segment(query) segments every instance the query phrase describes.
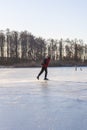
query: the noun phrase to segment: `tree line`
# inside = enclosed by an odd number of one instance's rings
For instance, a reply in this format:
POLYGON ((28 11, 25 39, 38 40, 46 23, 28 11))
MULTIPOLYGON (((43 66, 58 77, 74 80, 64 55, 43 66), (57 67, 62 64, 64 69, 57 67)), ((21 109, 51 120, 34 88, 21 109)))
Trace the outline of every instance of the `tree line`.
POLYGON ((47 55, 50 55, 51 57, 51 64, 52 66, 61 65, 74 65, 78 64, 81 65, 86 65, 87 61, 87 45, 83 40, 79 39, 74 39, 70 40, 69 38, 65 39, 53 39, 53 38, 48 39, 44 39, 41 37, 36 37, 32 34, 27 31, 17 32, 19 31, 11 31, 8 29, 4 30, 6 31, 0 30, 0 65, 18 65, 20 66, 25 65, 34 66, 32 65, 38 66, 43 58, 47 55))

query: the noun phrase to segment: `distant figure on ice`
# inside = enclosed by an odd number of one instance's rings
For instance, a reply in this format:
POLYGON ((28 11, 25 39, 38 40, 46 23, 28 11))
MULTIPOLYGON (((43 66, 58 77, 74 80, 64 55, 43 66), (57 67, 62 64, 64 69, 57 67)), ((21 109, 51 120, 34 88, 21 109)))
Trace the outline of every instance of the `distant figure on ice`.
POLYGON ((75 71, 77 71, 77 66, 75 64, 75 71))
POLYGON ((38 81, 39 80, 39 76, 45 71, 45 75, 44 80, 48 80, 47 75, 48 72, 47 69, 48 66, 50 61, 50 56, 48 56, 48 57, 44 59, 42 65, 41 63, 42 67, 41 70, 37 77, 38 81))
POLYGON ((80 71, 82 71, 82 68, 80 66, 80 71))
MULTIPOLYGON (((75 71, 77 71, 77 66, 75 64, 75 71)), ((80 66, 80 71, 82 71, 82 68, 80 66)))

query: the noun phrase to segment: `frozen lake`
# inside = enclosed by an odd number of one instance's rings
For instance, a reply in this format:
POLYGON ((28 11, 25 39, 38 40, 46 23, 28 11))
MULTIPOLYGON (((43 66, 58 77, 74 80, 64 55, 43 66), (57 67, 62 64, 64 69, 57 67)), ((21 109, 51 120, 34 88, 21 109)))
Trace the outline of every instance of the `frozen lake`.
POLYGON ((87 130, 87 68, 83 67, 81 71, 79 67, 76 72, 74 67, 56 67, 54 68, 48 68, 48 75, 49 81, 45 81, 43 80, 44 76, 44 74, 41 75, 40 80, 37 80, 36 77, 40 70, 40 68, 8 68, 10 69, 5 68, 1 68, 0 71, 0 130, 87 130))

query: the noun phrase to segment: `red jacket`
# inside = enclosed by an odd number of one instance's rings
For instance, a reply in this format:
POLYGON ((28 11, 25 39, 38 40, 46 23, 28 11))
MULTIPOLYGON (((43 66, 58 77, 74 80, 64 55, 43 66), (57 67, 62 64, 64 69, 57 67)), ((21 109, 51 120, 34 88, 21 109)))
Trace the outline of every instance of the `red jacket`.
POLYGON ((49 64, 50 60, 50 58, 46 58, 46 60, 45 58, 42 64, 43 67, 47 68, 49 64))

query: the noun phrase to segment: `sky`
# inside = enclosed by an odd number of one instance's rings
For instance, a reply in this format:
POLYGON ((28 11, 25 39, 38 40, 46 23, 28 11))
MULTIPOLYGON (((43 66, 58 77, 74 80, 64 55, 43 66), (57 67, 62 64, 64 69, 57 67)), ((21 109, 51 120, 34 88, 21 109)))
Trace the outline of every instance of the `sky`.
POLYGON ((11 32, 13 30, 18 31, 22 31, 26 30, 34 35, 34 36, 39 37, 39 36, 46 39, 51 38, 58 39, 62 38, 64 39, 68 38, 71 39, 78 38, 76 39, 81 39, 86 42, 87 40, 87 0, 0 0, 0 30, 5 30, 8 28, 9 28, 11 32))

